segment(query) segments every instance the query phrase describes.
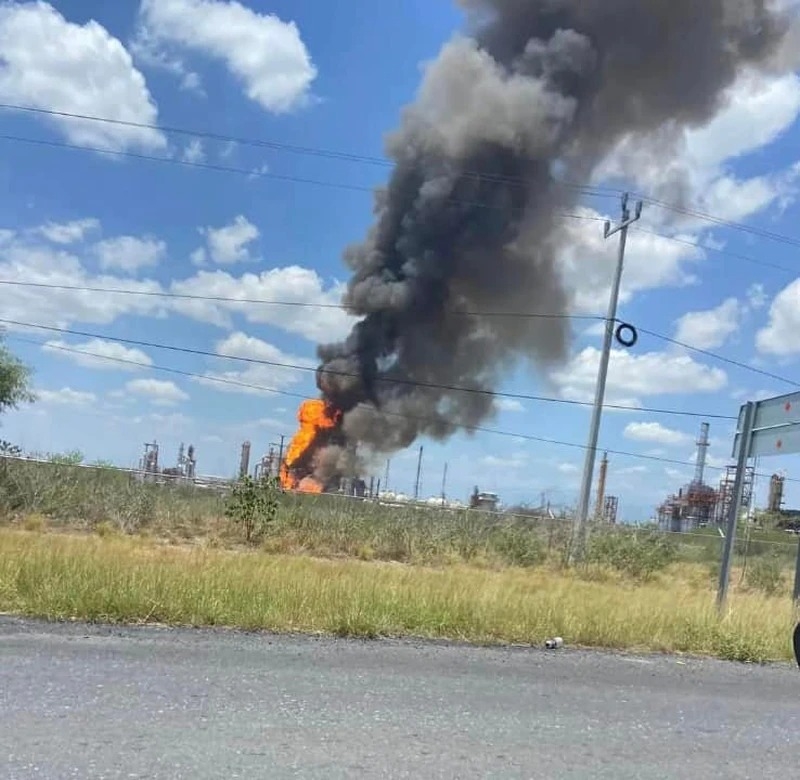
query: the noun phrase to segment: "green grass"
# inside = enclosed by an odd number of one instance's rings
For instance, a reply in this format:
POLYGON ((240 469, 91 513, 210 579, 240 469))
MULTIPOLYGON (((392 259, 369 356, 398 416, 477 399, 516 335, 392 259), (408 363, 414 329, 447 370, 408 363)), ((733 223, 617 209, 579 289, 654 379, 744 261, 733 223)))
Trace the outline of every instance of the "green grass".
POLYGON ((439 569, 351 560, 321 560, 315 558, 170 546, 114 534, 99 537, 5 530, 0 530, 0 611, 55 619, 80 619, 92 621, 151 622, 193 626, 225 626, 278 631, 320 632, 358 637, 408 636, 465 640, 481 643, 542 643, 548 636, 561 635, 570 646, 690 653, 743 661, 785 660, 790 657, 789 637, 793 616, 790 601, 733 589, 728 614, 719 619, 703 566, 674 565, 647 583, 632 584, 618 572, 596 570, 592 578, 543 566, 532 569, 509 568, 497 571, 453 564, 439 569))
POLYGON ((109 621, 212 625, 367 636, 407 635, 493 642, 538 643, 558 633, 571 645, 714 655, 731 659, 762 661, 788 658, 793 615, 790 597, 796 541, 776 532, 741 533, 736 549, 729 613, 720 619, 713 606, 722 542, 713 529, 677 537, 627 528, 593 530, 586 565, 568 572, 563 565, 571 535, 570 521, 381 505, 329 496, 277 495, 277 506, 249 545, 235 517, 225 517, 228 494, 189 486, 141 484, 123 473, 59 463, 46 465, 0 459, 0 609, 27 615, 109 621))

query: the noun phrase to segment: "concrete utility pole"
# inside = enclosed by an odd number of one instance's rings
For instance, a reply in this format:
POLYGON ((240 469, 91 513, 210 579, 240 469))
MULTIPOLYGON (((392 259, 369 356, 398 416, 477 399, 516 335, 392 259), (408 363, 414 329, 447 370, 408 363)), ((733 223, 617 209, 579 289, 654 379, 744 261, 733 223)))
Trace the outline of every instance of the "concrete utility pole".
POLYGON ((418 501, 420 492, 421 473, 423 453, 423 448, 424 447, 420 446, 416 476, 414 492, 414 499, 418 501))
POLYGON ((606 222, 603 236, 607 239, 619 232, 620 237, 617 266, 612 286, 611 294, 605 326, 605 334, 598 375, 594 404, 584 465, 580 495, 576 518, 578 526, 576 538, 576 548, 571 556, 573 561, 582 559, 585 551, 588 518, 594 467, 610 357, 614 335, 624 262, 628 231, 629 226, 640 219, 643 206, 641 201, 637 202, 633 217, 628 208, 629 194, 625 193, 622 198, 622 217, 619 225, 613 229, 610 222, 606 222))

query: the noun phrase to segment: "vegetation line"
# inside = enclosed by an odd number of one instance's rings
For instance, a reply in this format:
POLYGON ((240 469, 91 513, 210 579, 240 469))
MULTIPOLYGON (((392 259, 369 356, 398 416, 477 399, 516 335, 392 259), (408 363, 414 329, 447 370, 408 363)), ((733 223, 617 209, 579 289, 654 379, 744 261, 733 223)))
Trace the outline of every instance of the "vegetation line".
POLYGON ((1 529, 0 534, 0 611, 54 619, 198 626, 219 626, 364 637, 397 636, 452 639, 483 643, 541 644, 549 636, 560 635, 573 646, 687 653, 756 662, 788 659, 787 628, 791 623, 791 604, 759 594, 738 593, 724 620, 715 615, 712 591, 698 580, 698 571, 685 563, 669 572, 669 584, 655 581, 633 585, 608 572, 587 577, 550 568, 489 570, 460 565, 437 569, 340 560, 167 546, 148 540, 116 535, 83 537, 1 529))

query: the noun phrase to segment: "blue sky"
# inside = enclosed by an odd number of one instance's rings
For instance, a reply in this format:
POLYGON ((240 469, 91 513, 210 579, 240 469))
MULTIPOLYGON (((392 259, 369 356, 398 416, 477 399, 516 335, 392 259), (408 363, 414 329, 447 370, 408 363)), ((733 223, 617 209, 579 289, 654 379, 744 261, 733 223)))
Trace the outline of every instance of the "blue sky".
MULTIPOLYGON (((0 134, 168 158, 170 164, 2 139, 0 178, 6 193, 0 229, 0 279, 21 282, 304 302, 310 306, 289 308, 16 286, 3 289, 0 319, 313 367, 316 342, 346 333, 350 323, 334 305, 348 276, 340 255, 347 244, 361 239, 372 221, 372 187, 385 180, 388 167, 128 127, 2 110, 0 134), (175 164, 179 160, 236 168, 246 173, 220 172, 175 164), (261 175, 340 184, 323 186, 261 175)), ((455 5, 418 0, 384 3, 355 0, 336 6, 305 0, 235 4, 214 0, 145 0, 143 4, 75 1, 0 4, 0 102, 209 132, 368 157, 383 156, 383 135, 396 127, 402 106, 413 99, 427 61, 463 24, 455 5)), ((195 443, 201 473, 228 475, 235 471, 240 443, 249 438, 257 455, 294 430, 297 398, 164 373, 147 364, 314 396, 313 371, 278 369, 9 325, 8 345, 34 368, 39 402, 2 419, 2 436, 34 451, 79 450, 126 466, 139 460, 143 442, 156 438, 169 465, 181 441, 195 443), (135 361, 138 366, 62 351, 59 346, 135 361)), ((795 381, 800 343, 800 281, 795 273, 797 246, 687 217, 648 204, 639 231, 631 234, 620 316, 644 328, 795 381)), ((767 77, 744 73, 731 90, 727 105, 709 126, 687 135, 672 162, 691 173, 693 203, 703 212, 789 236, 796 235, 800 77, 786 72, 767 77)), ((556 505, 576 503, 582 450, 483 433, 440 443, 424 441, 392 458, 390 487, 411 493, 419 444, 425 445, 422 494, 438 494, 444 463, 448 462, 448 495, 465 500, 473 485, 499 492, 506 503, 537 503, 542 492, 556 505)), ((791 392, 792 386, 643 334, 635 348, 613 354, 608 402, 735 417, 744 398, 791 392)), ((608 487, 626 520, 646 519, 663 497, 689 480, 700 418, 615 410, 604 417, 600 446, 679 463, 612 455, 608 487)), ((573 221, 559 262, 577 314, 604 314, 617 242, 603 240, 601 217, 618 218, 617 197, 588 200, 573 221)), ((548 377, 521 367, 504 383, 503 391, 585 401, 592 397, 600 338, 589 322, 575 321, 571 362, 548 377)), ((487 426, 507 432, 583 445, 590 412, 570 405, 505 400, 487 426)), ((604 164, 597 181, 656 192, 666 167, 650 145, 620 146, 604 164)), ((733 422, 711 419, 711 467, 728 464, 733 422)), ((797 457, 762 460, 758 471, 799 477, 797 457)), ((788 504, 800 506, 800 489, 788 487, 788 504)))

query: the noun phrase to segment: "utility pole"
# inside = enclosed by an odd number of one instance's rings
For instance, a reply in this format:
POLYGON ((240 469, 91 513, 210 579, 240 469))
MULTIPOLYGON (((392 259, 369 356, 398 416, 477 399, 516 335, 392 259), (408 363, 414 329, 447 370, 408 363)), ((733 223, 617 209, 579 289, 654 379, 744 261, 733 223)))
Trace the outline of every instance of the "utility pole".
POLYGON ((420 489, 421 471, 423 452, 423 448, 424 447, 420 446, 416 476, 414 495, 414 499, 418 501, 420 489))
POLYGON ((609 362, 614 336, 627 240, 629 226, 640 219, 643 206, 641 201, 637 202, 633 217, 628 208, 629 194, 625 193, 622 197, 621 223, 613 229, 610 222, 606 222, 604 228, 604 237, 607 239, 619 232, 620 236, 617 264, 612 286, 606 322, 603 346, 598 373, 595 397, 585 458, 580 495, 576 518, 578 527, 577 531, 576 548, 572 552, 571 559, 580 561, 584 556, 587 530, 587 525, 598 439, 604 401, 609 362))
POLYGON ((441 495, 442 501, 442 506, 444 507, 446 503, 446 487, 448 467, 448 463, 445 461, 444 467, 442 485, 442 491, 441 495))
POLYGON ((278 469, 280 474, 280 468, 283 463, 283 458, 284 446, 285 436, 281 434, 280 439, 279 451, 278 464, 278 469))

